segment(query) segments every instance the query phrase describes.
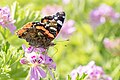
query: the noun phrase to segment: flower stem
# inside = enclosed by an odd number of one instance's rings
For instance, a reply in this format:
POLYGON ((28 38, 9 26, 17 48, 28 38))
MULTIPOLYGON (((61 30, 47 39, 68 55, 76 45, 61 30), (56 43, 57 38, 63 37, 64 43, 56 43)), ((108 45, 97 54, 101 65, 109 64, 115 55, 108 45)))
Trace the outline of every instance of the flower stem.
POLYGON ((30 74, 28 74, 25 80, 30 80, 30 74))
POLYGON ((5 32, 5 28, 3 32, 1 31, 4 29, 0 28, 0 35, 2 36, 2 40, 5 41, 6 41, 5 32))

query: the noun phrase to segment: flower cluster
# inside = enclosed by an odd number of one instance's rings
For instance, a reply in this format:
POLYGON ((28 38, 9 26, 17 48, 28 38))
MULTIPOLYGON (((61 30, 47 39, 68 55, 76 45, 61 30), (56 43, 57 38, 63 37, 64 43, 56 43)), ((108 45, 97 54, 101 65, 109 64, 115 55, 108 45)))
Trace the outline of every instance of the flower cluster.
POLYGON ((29 76, 30 80, 39 80, 41 78, 45 78, 46 77, 46 73, 44 69, 48 69, 46 70, 49 71, 51 76, 52 76, 53 80, 54 78, 54 77, 52 73, 52 69, 56 70, 54 69, 56 69, 56 65, 52 59, 52 58, 48 56, 46 50, 42 48, 35 48, 31 46, 29 48, 25 48, 25 46, 23 46, 23 48, 25 52, 25 57, 23 57, 20 61, 21 64, 25 64, 29 66, 30 67, 29 76))
POLYGON ((115 22, 120 18, 120 14, 116 12, 115 12, 113 8, 105 4, 101 4, 101 5, 90 13, 90 19, 91 23, 93 26, 97 26, 104 23, 108 20, 112 20, 110 21, 115 22))
POLYGON ((105 38, 103 42, 104 45, 106 49, 109 49, 107 50, 113 53, 113 55, 120 55, 120 39, 118 38, 114 40, 111 40, 107 38, 105 38))
POLYGON ((10 14, 10 10, 9 7, 0 7, 0 25, 5 28, 5 27, 9 29, 11 32, 11 33, 15 33, 14 32, 16 29, 15 25, 14 27, 15 20, 13 20, 10 14))
POLYGON ((70 75, 72 79, 72 80, 76 80, 77 75, 78 73, 81 77, 83 73, 87 74, 87 76, 85 80, 112 80, 112 78, 106 75, 103 70, 100 66, 96 66, 94 61, 89 62, 91 63, 87 63, 89 64, 85 66, 81 66, 81 65, 76 69, 73 70, 70 75))

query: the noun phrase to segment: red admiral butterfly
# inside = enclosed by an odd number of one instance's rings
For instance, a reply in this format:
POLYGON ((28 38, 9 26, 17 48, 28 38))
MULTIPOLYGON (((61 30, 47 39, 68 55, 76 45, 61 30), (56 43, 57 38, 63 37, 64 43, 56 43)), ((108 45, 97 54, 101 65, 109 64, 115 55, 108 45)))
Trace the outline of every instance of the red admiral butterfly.
POLYGON ((64 22, 65 16, 65 12, 58 12, 54 15, 50 16, 46 16, 40 20, 42 21, 40 22, 30 22, 24 25, 21 29, 16 32, 19 38, 25 39, 28 43, 29 41, 29 45, 36 47, 48 48, 51 44, 52 46, 52 43, 53 39, 57 36, 64 22))

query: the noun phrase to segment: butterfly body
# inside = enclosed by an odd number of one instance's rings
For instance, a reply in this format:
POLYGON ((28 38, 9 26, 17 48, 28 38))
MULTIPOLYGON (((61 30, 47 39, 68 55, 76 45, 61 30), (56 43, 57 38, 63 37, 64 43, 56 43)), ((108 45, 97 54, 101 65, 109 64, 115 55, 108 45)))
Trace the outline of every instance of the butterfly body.
POLYGON ((29 45, 36 47, 48 48, 52 43, 51 43, 55 38, 58 34, 60 30, 62 27, 65 17, 65 13, 63 12, 57 12, 55 15, 51 16, 46 16, 40 20, 42 21, 40 22, 30 22, 24 25, 21 29, 16 32, 19 38, 25 39, 28 43, 29 41, 29 45))

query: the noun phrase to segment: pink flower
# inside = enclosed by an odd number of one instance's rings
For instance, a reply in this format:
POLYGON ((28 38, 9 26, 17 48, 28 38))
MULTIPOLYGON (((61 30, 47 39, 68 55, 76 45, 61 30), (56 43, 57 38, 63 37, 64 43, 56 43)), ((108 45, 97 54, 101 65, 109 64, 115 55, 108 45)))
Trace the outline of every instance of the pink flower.
POLYGON ((40 80, 40 77, 43 78, 47 77, 46 76, 46 74, 40 67, 36 66, 35 67, 31 67, 30 70, 29 74, 30 72, 30 80, 40 80))
POLYGON ((63 38, 67 38, 73 34, 76 30, 76 28, 74 26, 75 23, 74 20, 69 20, 64 23, 62 28, 59 34, 59 36, 62 36, 63 38))
POLYGON ((45 78, 46 77, 46 73, 45 72, 42 68, 43 67, 39 67, 44 63, 45 59, 44 55, 40 54, 36 54, 35 52, 30 52, 32 53, 25 53, 25 57, 20 60, 21 64, 27 64, 31 66, 30 69, 30 73, 29 71, 30 76, 30 80, 39 80, 41 78, 45 78))
POLYGON ((53 69, 56 70, 56 64, 53 60, 52 58, 47 55, 45 55, 45 64, 49 69, 53 69))
POLYGON ((105 38, 103 42, 104 46, 109 49, 110 49, 115 46, 111 43, 113 42, 107 38, 105 38))
POLYGON ((50 15, 52 15, 58 12, 59 12, 63 11, 62 7, 57 5, 47 5, 47 6, 43 8, 41 12, 43 16, 50 15))
POLYGON ((76 80, 77 75, 78 73, 81 77, 83 73, 87 74, 86 80, 101 80, 99 79, 106 80, 113 80, 105 74, 103 70, 100 66, 96 66, 94 61, 90 61, 92 62, 88 63, 88 65, 84 66, 80 66, 76 69, 73 70, 70 75, 72 79, 72 80, 76 80))
POLYGON ((105 4, 101 4, 98 8, 94 9, 90 14, 90 19, 91 23, 93 26, 97 26, 104 23, 108 20, 112 20, 110 21, 114 22, 118 21, 119 17, 120 19, 120 14, 115 12, 113 8, 105 4))
POLYGON ((70 2, 70 0, 62 0, 63 4, 69 4, 70 2))
POLYGON ((16 29, 15 25, 14 27, 15 20, 13 20, 10 14, 10 10, 9 7, 4 7, 2 8, 1 6, 0 11, 0 25, 5 28, 5 27, 9 29, 11 32, 11 33, 15 33, 14 32, 16 29))
POLYGON ((103 42, 104 45, 106 49, 112 53, 114 54, 112 55, 120 55, 120 39, 119 38, 112 40, 111 40, 107 38, 105 38, 103 42))
POLYGON ((45 55, 45 63, 44 64, 47 68, 53 80, 56 80, 52 72, 52 69, 56 70, 56 63, 54 62, 52 58, 47 55, 45 55))
POLYGON ((31 46, 28 48, 24 47, 26 46, 24 45, 22 46, 25 52, 25 57, 23 57, 20 61, 20 63, 25 65, 26 64, 30 66, 30 72, 29 70, 30 80, 39 80, 41 78, 45 78, 46 77, 46 73, 43 69, 43 68, 49 71, 51 76, 52 76, 53 79, 55 79, 53 75, 52 70, 53 68, 55 70, 56 69, 56 65, 54 61, 53 62, 52 58, 50 58, 47 54, 46 49, 40 48, 36 48, 31 46))

